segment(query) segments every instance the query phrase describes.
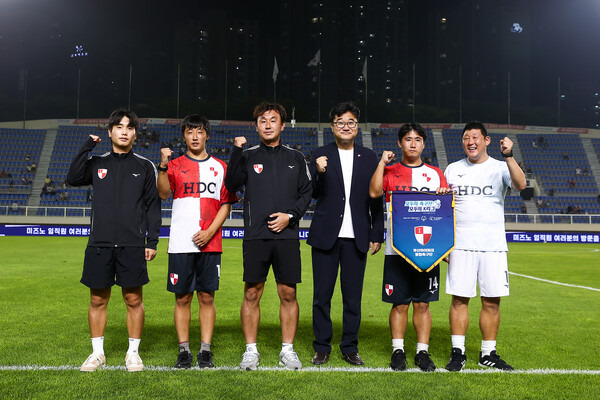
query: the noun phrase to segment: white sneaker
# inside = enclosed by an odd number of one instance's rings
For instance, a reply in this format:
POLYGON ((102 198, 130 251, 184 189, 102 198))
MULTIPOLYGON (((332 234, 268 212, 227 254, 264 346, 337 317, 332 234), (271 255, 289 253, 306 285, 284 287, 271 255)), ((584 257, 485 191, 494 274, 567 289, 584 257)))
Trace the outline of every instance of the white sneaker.
POLYGON ((241 369, 249 371, 252 370, 256 370, 259 364, 259 360, 260 354, 257 352, 251 352, 247 351, 243 354, 243 357, 242 361, 239 366, 240 368, 241 369))
POLYGON ((104 354, 98 354, 92 353, 85 361, 81 366, 80 371, 86 372, 90 372, 94 371, 99 368, 106 365, 106 359, 104 354))
POLYGON ((279 356, 280 360, 279 364, 289 370, 297 370, 302 369, 302 364, 299 359, 296 352, 292 350, 293 351, 280 352, 279 356))
POLYGON ((127 353, 125 359, 125 360, 127 371, 132 372, 144 371, 144 366, 142 360, 139 355, 138 353, 127 353))

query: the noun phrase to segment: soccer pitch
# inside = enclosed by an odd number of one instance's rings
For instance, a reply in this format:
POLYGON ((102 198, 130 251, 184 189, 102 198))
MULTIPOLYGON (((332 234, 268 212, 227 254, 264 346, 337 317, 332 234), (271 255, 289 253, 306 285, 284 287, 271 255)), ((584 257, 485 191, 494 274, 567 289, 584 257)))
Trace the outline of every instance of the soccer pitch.
MULTIPOLYGON (((216 295, 217 318, 213 342, 216 370, 171 370, 177 356, 177 340, 173 324, 174 296, 166 291, 167 264, 166 239, 161 240, 157 257, 149 265, 150 282, 144 289, 146 320, 140 351, 147 371, 128 374, 123 367, 127 345, 125 310, 118 286, 114 288, 105 335, 105 346, 108 368, 92 373, 81 373, 77 369, 91 351, 87 321, 89 290, 79 283, 86 238, 0 237, 1 270, 0 291, 0 398, 271 398, 275 399, 308 398, 317 399, 364 398, 458 399, 600 398, 600 360, 597 343, 600 336, 600 246, 592 244, 509 244, 509 269, 511 273, 511 296, 502 300, 502 319, 498 340, 498 353, 517 369, 511 373, 492 371, 476 366, 481 338, 478 327, 479 299, 471 300, 469 331, 467 335, 467 363, 462 373, 450 373, 444 370, 450 351, 448 312, 451 297, 444 293, 446 264, 442 263, 440 301, 431 305, 433 321, 429 351, 438 368, 435 373, 423 373, 414 368, 415 334, 410 320, 405 341, 410 370, 396 373, 389 369, 391 343, 388 325, 389 305, 381 301, 383 251, 369 258, 363 296, 363 312, 359 343, 360 354, 367 364, 363 367, 350 367, 342 361, 338 346, 341 334, 341 296, 337 288, 332 305, 334 328, 333 348, 330 363, 320 368, 312 366, 312 272, 309 247, 302 241, 303 283, 298 285, 300 318, 295 348, 305 367, 302 371, 286 371, 277 365, 281 343, 278 302, 273 276, 269 275, 261 305, 262 310, 258 341, 261 363, 258 371, 241 371, 236 369, 245 347, 238 314, 243 295, 241 240, 224 240, 220 289, 216 295)), ((193 353, 198 351, 200 340, 196 302, 192 308, 191 345, 193 353)))

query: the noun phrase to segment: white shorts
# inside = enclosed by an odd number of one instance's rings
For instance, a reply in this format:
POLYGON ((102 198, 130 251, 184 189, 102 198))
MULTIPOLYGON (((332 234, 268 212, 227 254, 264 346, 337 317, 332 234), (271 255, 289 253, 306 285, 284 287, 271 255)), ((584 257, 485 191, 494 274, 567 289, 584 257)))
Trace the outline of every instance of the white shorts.
POLYGON ((453 250, 449 257, 449 261, 446 280, 446 293, 457 296, 471 298, 477 296, 476 287, 479 282, 480 296, 485 297, 501 297, 509 295, 509 282, 507 260, 507 253, 502 251, 494 252, 459 250, 453 250))

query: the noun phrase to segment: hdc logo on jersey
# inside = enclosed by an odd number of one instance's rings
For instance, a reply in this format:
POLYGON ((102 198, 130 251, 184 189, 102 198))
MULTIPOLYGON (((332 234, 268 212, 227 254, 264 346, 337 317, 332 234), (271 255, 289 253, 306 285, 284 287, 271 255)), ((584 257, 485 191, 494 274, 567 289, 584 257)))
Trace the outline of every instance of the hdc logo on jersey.
POLYGON ((263 170, 263 164, 255 164, 253 165, 254 171, 258 174, 260 174, 263 170))
POLYGON ((172 285, 176 285, 178 281, 178 274, 171 273, 170 276, 170 280, 172 284, 172 285))
POLYGON ((393 285, 389 284, 385 284, 385 291, 388 296, 391 296, 393 292, 393 285))
POLYGON ((425 177, 427 182, 431 181, 432 178, 430 177, 425 173, 423 173, 422 176, 425 177))
POLYGON ((414 232, 416 240, 422 245, 426 245, 430 240, 432 236, 432 227, 430 226, 418 226, 414 227, 414 232))
POLYGON ((218 171, 215 170, 214 167, 210 167, 210 171, 212 171, 215 177, 218 175, 218 171))
POLYGON ((103 169, 98 169, 97 172, 98 176, 100 179, 104 179, 106 177, 107 173, 107 169, 105 169, 101 168, 103 169))

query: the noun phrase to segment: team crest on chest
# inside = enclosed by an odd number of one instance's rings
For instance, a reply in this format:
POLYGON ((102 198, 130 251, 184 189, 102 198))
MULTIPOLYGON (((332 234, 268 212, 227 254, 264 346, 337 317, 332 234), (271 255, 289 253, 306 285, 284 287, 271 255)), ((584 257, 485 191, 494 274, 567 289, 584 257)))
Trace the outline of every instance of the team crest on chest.
POLYGON ((418 226, 414 227, 414 232, 416 240, 422 245, 426 245, 430 240, 432 236, 432 227, 430 226, 418 226))
POLYGON ((170 275, 170 280, 172 284, 172 285, 176 285, 178 281, 178 274, 172 273, 170 275))
POLYGON ((388 296, 391 296, 393 292, 393 285, 389 284, 385 284, 385 291, 388 296))
POLYGON ((218 174, 218 172, 217 169, 216 171, 214 167, 210 167, 210 170, 214 175, 215 178, 218 174))
POLYGON ((263 170, 263 164, 255 164, 253 165, 254 171, 258 174, 260 174, 263 170))
POLYGON ((107 169, 101 168, 97 170, 98 177, 101 179, 104 179, 107 175, 107 169))

